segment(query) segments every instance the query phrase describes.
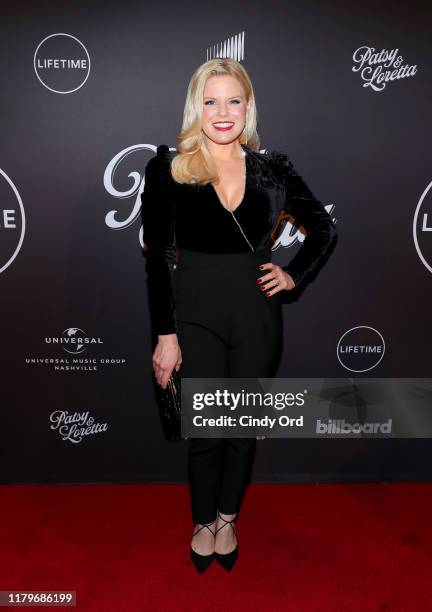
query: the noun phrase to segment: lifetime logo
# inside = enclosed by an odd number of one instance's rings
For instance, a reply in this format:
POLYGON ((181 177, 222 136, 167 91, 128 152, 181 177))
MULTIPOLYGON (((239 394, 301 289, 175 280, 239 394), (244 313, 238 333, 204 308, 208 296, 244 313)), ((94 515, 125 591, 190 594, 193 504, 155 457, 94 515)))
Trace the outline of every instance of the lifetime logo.
POLYGON ((345 345, 340 347, 339 354, 360 353, 376 353, 380 354, 384 351, 382 346, 358 345, 345 345))
POLYGON ((12 209, 4 209, 0 211, 0 228, 5 229, 16 229, 17 226, 16 221, 16 210, 12 209))
POLYGON ((86 46, 76 37, 70 34, 62 32, 49 35, 39 43, 35 51, 33 61, 35 74, 42 85, 54 93, 66 94, 74 92, 81 88, 88 79, 91 67, 90 56, 86 46))
POLYGON ((392 419, 390 418, 386 421, 381 423, 379 422, 351 423, 348 422, 343 419, 337 420, 329 419, 326 423, 318 419, 316 423, 316 434, 327 434, 331 435, 336 434, 362 434, 360 433, 371 434, 382 433, 389 434, 392 430, 392 419))
POLYGON ((381 333, 373 327, 365 325, 360 325, 347 330, 341 337, 337 346, 337 356, 339 361, 344 368, 353 372, 366 372, 376 367, 383 358, 385 351, 385 344, 384 339, 381 333))
POLYGON ((0 169, 0 200, 2 204, 0 211, 0 274, 4 271, 13 263, 21 248, 24 239, 25 229, 25 212, 21 197, 17 188, 9 176, 4 171, 0 169))
POLYGON ((432 232, 432 180, 422 194, 416 208, 413 223, 413 239, 417 253, 420 259, 429 272, 432 272, 431 240, 432 232))

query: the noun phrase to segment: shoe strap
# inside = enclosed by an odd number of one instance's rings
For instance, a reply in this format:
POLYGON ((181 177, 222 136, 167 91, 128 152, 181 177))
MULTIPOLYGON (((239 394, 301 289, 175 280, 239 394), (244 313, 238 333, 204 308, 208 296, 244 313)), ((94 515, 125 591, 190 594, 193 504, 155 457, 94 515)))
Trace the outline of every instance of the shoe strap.
POLYGON ((216 529, 215 534, 216 534, 223 528, 227 525, 230 524, 237 538, 237 534, 235 528, 234 523, 236 520, 238 515, 233 519, 228 521, 222 517, 219 511, 218 512, 218 516, 223 522, 224 520, 224 525, 216 529))
POLYGON ((215 535, 215 532, 212 531, 209 526, 210 525, 214 524, 216 521, 216 519, 210 523, 206 524, 204 524, 194 533, 192 537, 193 537, 196 535, 205 527, 213 534, 211 535, 215 535))

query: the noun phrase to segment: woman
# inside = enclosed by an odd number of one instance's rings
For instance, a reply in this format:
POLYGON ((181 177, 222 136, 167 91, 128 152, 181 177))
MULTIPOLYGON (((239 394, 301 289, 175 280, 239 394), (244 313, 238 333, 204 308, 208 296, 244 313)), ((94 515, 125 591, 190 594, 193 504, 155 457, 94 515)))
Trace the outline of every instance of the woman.
MULTIPOLYGON (((282 293, 297 287, 309 272, 317 266, 336 235, 334 224, 320 201, 316 200, 283 152, 259 153, 259 139, 256 129, 257 114, 252 84, 243 66, 232 59, 213 59, 199 66, 189 83, 181 133, 178 138, 177 155, 172 154, 166 145, 160 145, 146 167, 142 207, 150 307, 154 329, 158 338, 153 357, 153 366, 157 381, 164 389, 174 368, 184 377, 272 377, 276 373, 282 346, 282 293), (282 213, 289 214, 305 227, 307 235, 301 247, 289 264, 281 267, 271 262, 271 242, 269 235, 282 213)), ((215 559, 228 571, 232 568, 238 553, 235 523, 252 467, 257 438, 204 439, 188 437, 188 471, 194 527, 190 550, 192 560, 200 573, 215 559)))

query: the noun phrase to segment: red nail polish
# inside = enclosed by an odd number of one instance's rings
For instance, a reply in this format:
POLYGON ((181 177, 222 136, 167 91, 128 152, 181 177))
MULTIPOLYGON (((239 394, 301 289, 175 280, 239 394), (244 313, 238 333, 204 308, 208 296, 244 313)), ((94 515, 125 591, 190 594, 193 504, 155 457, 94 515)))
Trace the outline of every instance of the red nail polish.
POLYGON ((261 279, 257 279, 256 283, 257 282, 258 283, 262 283, 263 281, 261 279))
POLYGON ((270 294, 270 292, 267 292, 266 295, 269 296, 270 294))

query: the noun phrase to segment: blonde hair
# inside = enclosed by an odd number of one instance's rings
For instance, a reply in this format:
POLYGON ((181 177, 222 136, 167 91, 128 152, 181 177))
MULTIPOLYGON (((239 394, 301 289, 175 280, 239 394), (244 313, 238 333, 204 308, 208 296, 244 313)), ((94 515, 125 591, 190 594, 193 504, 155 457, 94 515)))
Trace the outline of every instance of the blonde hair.
POLYGON ((239 137, 240 144, 245 144, 252 150, 259 151, 260 140, 256 130, 257 118, 257 112, 252 83, 246 71, 239 61, 228 58, 216 58, 201 64, 195 71, 189 83, 184 110, 182 127, 178 137, 177 154, 171 162, 171 172, 175 181, 182 183, 206 184, 206 183, 218 180, 217 170, 210 154, 205 144, 201 126, 203 101, 205 84, 208 78, 215 75, 228 75, 237 79, 244 91, 247 100, 251 99, 251 108, 247 111, 245 128, 239 137))

